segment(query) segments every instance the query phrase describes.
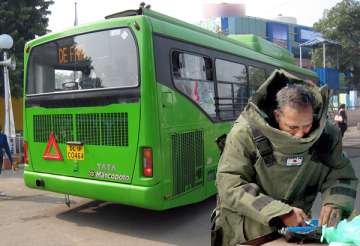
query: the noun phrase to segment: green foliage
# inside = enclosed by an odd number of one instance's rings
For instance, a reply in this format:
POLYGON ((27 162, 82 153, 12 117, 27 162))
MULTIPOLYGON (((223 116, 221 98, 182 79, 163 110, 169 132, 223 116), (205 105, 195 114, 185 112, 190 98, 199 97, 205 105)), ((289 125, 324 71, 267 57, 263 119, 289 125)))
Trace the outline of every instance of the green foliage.
MULTIPOLYGON (((10 55, 14 54, 16 58, 16 63, 17 67, 15 71, 9 71, 10 75, 10 84, 12 96, 18 97, 22 95, 23 69, 23 58, 24 46, 26 42, 38 36, 46 34, 48 32, 47 28, 48 24, 48 16, 50 13, 48 7, 55 2, 52 0, 0 0, 0 26, 1 34, 8 34, 14 39, 14 45, 11 51, 9 51, 10 55)), ((0 83, 0 95, 3 95, 3 74, 1 70, 0 83)), ((1 54, 1 61, 2 59, 2 52, 1 54)))
MULTIPOLYGON (((339 52, 339 67, 341 72, 350 71, 353 75, 349 80, 351 87, 360 89, 360 2, 356 0, 343 0, 330 9, 324 11, 323 18, 313 25, 315 29, 323 34, 325 38, 331 39, 340 43, 342 47, 339 52)), ((327 64, 336 67, 336 49, 334 48, 326 47, 327 59, 328 60, 327 64)), ((322 49, 318 49, 313 56, 313 62, 317 65, 322 66, 322 49)))

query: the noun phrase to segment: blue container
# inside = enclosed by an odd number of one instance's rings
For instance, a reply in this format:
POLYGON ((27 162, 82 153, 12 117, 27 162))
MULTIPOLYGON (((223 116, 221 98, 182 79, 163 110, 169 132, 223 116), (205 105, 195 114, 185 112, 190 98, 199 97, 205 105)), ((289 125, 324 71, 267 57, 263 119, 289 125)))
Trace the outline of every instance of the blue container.
POLYGON ((298 233, 302 234, 306 234, 315 231, 318 226, 318 219, 313 219, 306 225, 308 226, 287 227, 287 230, 290 232, 298 233))

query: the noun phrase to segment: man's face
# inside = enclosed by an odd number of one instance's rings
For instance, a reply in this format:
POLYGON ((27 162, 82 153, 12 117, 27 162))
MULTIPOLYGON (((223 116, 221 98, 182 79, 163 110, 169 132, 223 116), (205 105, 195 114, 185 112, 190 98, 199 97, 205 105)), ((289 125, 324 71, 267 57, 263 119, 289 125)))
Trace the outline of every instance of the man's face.
POLYGON ((282 108, 274 111, 276 121, 278 121, 279 129, 288 133, 296 137, 301 138, 307 135, 310 131, 312 126, 313 120, 313 110, 311 106, 308 106, 302 109, 296 109, 286 105, 282 108))

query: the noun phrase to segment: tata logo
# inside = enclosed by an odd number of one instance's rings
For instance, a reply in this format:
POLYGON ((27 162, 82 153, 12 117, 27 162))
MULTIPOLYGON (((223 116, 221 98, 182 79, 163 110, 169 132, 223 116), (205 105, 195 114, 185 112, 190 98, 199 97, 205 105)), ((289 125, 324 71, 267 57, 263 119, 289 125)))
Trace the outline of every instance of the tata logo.
POLYGON ((116 165, 114 164, 101 163, 97 163, 97 170, 105 172, 116 172, 116 165))

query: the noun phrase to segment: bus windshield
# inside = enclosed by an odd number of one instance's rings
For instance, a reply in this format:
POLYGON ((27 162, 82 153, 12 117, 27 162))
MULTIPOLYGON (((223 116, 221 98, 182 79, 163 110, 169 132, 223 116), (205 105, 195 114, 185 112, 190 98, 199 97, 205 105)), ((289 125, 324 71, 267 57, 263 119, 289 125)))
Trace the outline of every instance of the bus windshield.
POLYGON ((32 50, 29 59, 28 74, 26 90, 27 95, 32 95, 48 93, 62 93, 86 90, 98 90, 111 88, 138 87, 138 63, 137 46, 134 38, 131 32, 128 28, 120 28, 95 32, 64 38, 37 46, 32 50))

